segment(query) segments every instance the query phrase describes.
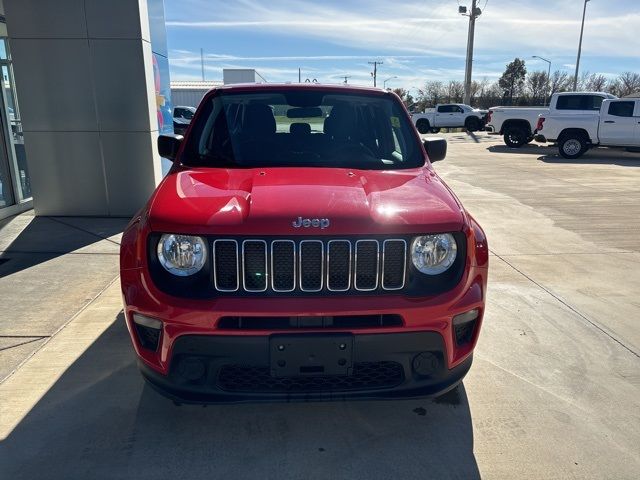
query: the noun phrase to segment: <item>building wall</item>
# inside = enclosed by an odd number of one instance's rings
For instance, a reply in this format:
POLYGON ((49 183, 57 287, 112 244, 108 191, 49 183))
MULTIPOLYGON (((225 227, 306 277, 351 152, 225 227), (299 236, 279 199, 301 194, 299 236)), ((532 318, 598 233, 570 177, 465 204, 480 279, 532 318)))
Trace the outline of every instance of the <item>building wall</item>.
POLYGON ((194 89, 188 89, 172 88, 171 91, 172 101, 174 106, 188 106, 197 107, 204 96, 208 91, 207 89, 198 90, 194 89))
MULTIPOLYGON (((156 149, 159 121, 148 5, 151 0, 4 0, 8 31, 12 48, 16 83, 20 100, 28 165, 30 170, 35 212, 39 215, 131 215, 142 206, 162 176, 161 162, 156 149)), ((153 5, 157 14, 158 5, 163 6, 161 0, 153 5)))

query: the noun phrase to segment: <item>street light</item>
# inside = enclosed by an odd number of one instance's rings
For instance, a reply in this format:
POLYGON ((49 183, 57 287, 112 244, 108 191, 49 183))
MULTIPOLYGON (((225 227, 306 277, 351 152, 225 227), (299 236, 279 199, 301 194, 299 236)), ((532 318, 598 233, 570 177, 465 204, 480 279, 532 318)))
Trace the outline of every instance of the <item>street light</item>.
POLYGON ((578 52, 577 57, 574 79, 573 91, 577 91, 577 85, 579 69, 580 60, 582 43, 584 26, 586 12, 587 2, 590 0, 585 0, 584 3, 583 13, 582 20, 580 35, 578 52))
POLYGON ((393 77, 389 77, 388 79, 384 80, 383 84, 383 88, 386 89, 386 83, 391 80, 393 79, 397 79, 399 77, 395 76, 391 76, 393 77))
MULTIPOLYGON (((542 57, 535 55, 531 58, 536 58, 543 61, 548 63, 548 74, 547 79, 546 92, 549 93, 550 91, 550 77, 551 65, 551 61, 542 57)), ((547 95, 545 95, 545 106, 547 105, 546 101, 547 95)))

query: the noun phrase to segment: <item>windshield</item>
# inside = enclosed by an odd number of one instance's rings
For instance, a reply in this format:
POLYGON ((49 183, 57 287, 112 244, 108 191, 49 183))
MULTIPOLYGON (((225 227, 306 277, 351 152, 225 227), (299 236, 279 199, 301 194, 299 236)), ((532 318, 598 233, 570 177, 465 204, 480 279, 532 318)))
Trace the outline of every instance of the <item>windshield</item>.
POLYGON ((400 103, 394 97, 346 92, 324 91, 316 89, 304 91, 293 89, 280 91, 260 91, 245 93, 224 92, 207 100, 203 106, 190 135, 181 160, 185 165, 232 168, 283 167, 287 166, 348 168, 359 169, 402 169, 422 166, 424 161, 420 145, 400 103))

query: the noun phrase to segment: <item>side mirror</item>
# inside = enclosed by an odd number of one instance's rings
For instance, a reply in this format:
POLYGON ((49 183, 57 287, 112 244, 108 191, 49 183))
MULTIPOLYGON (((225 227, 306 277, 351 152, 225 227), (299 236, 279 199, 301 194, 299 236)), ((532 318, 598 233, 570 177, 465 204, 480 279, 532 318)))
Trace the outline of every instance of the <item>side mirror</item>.
POLYGON ((435 137, 424 140, 423 144, 429 159, 432 163, 438 161, 445 159, 447 152, 447 143, 446 139, 442 138, 435 137))
POLYGON ((158 148, 159 153, 161 157, 166 158, 172 161, 176 160, 177 153, 180 147, 183 137, 182 135, 160 135, 157 142, 158 148))

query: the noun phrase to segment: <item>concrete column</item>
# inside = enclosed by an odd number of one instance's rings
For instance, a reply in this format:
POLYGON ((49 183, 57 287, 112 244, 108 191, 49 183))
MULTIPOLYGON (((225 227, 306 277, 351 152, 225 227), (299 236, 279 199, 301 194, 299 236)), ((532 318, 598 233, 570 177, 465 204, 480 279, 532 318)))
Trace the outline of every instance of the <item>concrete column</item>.
MULTIPOLYGON (((23 125, 28 166, 31 176, 35 212, 39 215, 76 215, 129 216, 142 206, 162 176, 161 160, 156 149, 158 122, 149 18, 146 0, 4 0, 6 17, 23 125)), ((149 0, 155 10, 162 7, 162 1, 149 0)))

